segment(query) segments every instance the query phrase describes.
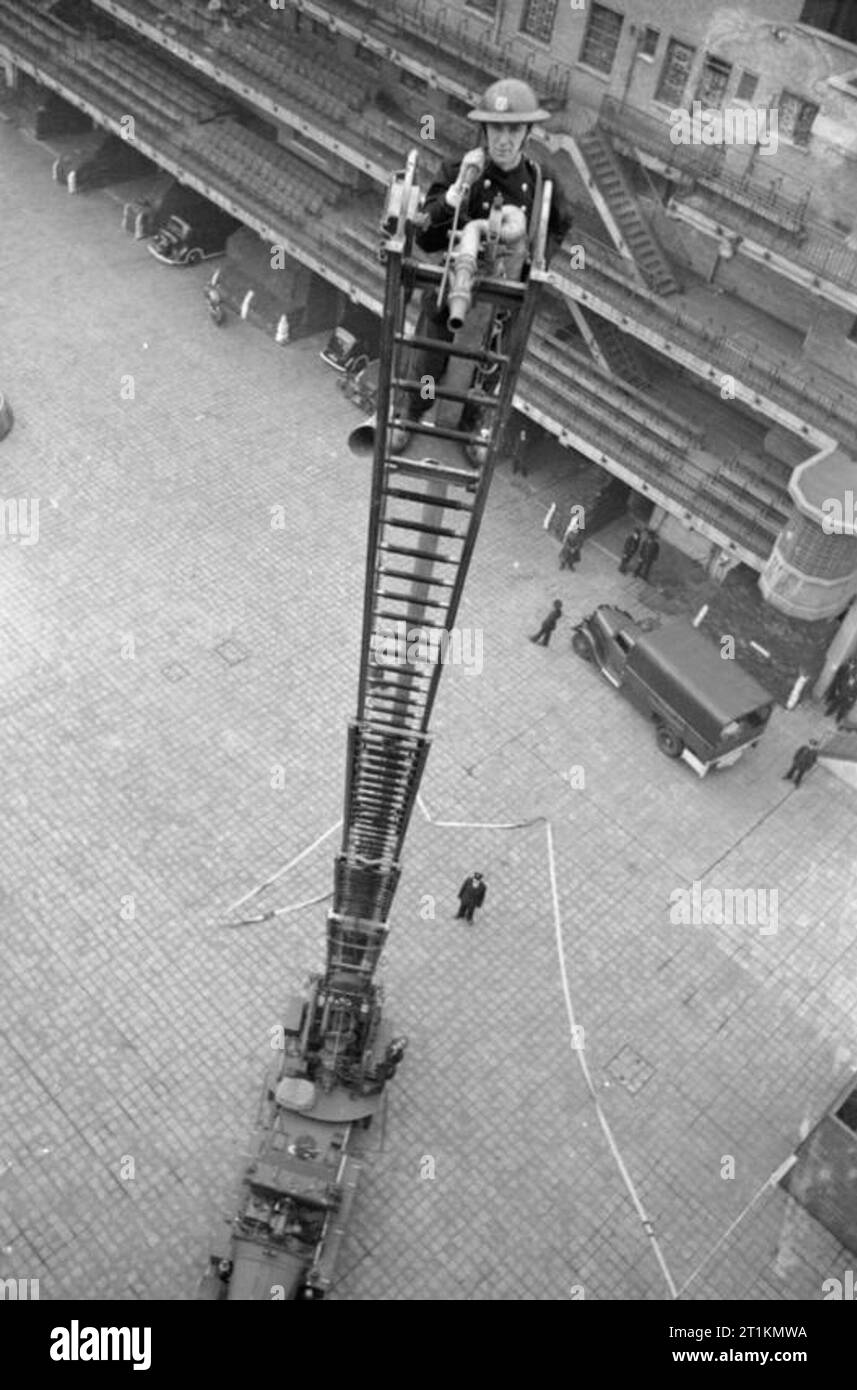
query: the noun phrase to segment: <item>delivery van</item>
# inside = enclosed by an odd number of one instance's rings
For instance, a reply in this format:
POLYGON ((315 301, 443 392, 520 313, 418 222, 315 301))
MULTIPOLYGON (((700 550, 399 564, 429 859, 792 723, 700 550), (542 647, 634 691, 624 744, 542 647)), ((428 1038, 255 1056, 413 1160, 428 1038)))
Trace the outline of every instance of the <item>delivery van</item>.
POLYGON ((656 630, 648 630, 622 609, 603 604, 575 626, 571 644, 576 654, 596 665, 607 682, 627 696, 653 724, 657 745, 667 757, 683 759, 702 777, 712 768, 729 766, 760 741, 775 704, 771 695, 733 660, 722 658, 718 647, 684 619, 672 620, 656 630))

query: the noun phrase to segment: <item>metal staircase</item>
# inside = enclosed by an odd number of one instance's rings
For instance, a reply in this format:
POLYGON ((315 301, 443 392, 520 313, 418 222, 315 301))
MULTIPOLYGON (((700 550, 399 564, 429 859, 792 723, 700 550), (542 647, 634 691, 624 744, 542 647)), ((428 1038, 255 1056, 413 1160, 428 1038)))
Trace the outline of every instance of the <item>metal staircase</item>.
POLYGON ((677 294, 679 287, 669 263, 650 229, 606 135, 596 127, 577 139, 577 146, 587 166, 589 173, 634 261, 646 282, 653 290, 662 295, 677 294))

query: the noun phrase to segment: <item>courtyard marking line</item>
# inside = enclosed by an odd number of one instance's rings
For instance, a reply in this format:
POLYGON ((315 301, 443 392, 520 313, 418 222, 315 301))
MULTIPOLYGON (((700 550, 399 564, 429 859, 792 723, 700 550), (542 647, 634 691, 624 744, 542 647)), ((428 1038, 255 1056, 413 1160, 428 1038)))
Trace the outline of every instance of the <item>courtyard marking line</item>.
POLYGON ((676 1295, 678 1299, 695 1279, 732 1232, 739 1224, 764 1192, 775 1187, 783 1176, 794 1166, 797 1161, 796 1155, 792 1154, 772 1173, 726 1230, 723 1234, 683 1284, 676 1295))
POLYGON ((293 859, 261 884, 249 891, 226 909, 225 913, 230 913, 242 906, 253 897, 257 896, 305 858, 331 835, 342 826, 342 820, 340 819, 293 859))
POLYGON ((439 828, 508 829, 522 828, 541 822, 545 823, 547 842, 547 852, 556 937, 556 946, 565 1005, 570 1029, 570 1038, 607 1143, 645 1232, 649 1239, 673 1299, 678 1297, 677 1290, 655 1234, 653 1226, 641 1202, 621 1155, 599 1101, 581 1048, 574 1045, 578 1034, 565 965, 562 934, 562 925, 557 888, 552 830, 551 821, 543 815, 529 820, 510 823, 485 823, 449 822, 433 820, 422 797, 418 794, 417 802, 426 819, 439 828))
POLYGON ((557 956, 559 963, 562 987, 570 1029, 571 1049, 576 1053, 586 1086, 592 1099, 600 1125, 645 1232, 649 1239, 663 1274, 672 1298, 677 1298, 677 1290, 654 1232, 653 1224, 648 1217, 625 1165, 595 1090, 584 1055, 584 1049, 576 1046, 577 1028, 565 965, 562 934, 562 925, 557 888, 552 829, 551 822, 546 822, 548 863, 555 924, 557 956))

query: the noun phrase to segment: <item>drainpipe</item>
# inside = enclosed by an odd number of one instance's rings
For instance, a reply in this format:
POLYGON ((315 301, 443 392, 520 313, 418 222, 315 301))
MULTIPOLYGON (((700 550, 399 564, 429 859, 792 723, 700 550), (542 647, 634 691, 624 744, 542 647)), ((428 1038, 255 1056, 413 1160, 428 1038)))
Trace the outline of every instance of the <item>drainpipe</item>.
POLYGON ((625 78, 620 104, 623 113, 626 103, 628 94, 633 77, 641 41, 642 33, 641 29, 632 24, 630 31, 634 37, 633 47, 625 78))

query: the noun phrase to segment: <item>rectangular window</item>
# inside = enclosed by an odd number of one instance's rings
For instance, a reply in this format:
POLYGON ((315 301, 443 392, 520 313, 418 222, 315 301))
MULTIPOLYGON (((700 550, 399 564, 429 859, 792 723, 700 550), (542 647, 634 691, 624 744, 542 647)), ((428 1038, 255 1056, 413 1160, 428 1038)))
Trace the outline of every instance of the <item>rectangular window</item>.
POLYGON ((737 100, 747 102, 751 102, 755 94, 759 80, 758 75, 745 69, 741 73, 735 95, 737 100))
POLYGON ((656 52, 660 36, 660 30, 646 25, 641 38, 638 51, 641 56, 649 58, 653 58, 656 52))
POLYGON ((591 9, 578 61, 606 75, 611 72, 615 58, 624 19, 623 15, 602 5, 593 4, 591 9))
POLYGON ((379 70, 383 65, 382 56, 366 48, 358 42, 354 45, 354 53, 356 58, 363 63, 375 70, 379 70))
POLYGON ((466 0, 466 7, 477 11, 492 18, 495 16, 497 5, 496 0, 466 0))
POLYGON ((732 64, 711 55, 706 55, 704 60, 696 97, 706 108, 716 108, 722 106, 732 69, 732 64))
POLYGON ((527 0, 521 19, 520 31, 545 43, 551 43, 558 4, 558 0, 527 0))
POLYGON ((783 90, 779 99, 778 133, 799 147, 808 145, 811 128, 820 108, 814 103, 807 101, 792 93, 783 90))
POLYGON ((676 106, 684 94, 695 54, 695 49, 672 38, 669 43, 655 99, 671 106, 676 106))

